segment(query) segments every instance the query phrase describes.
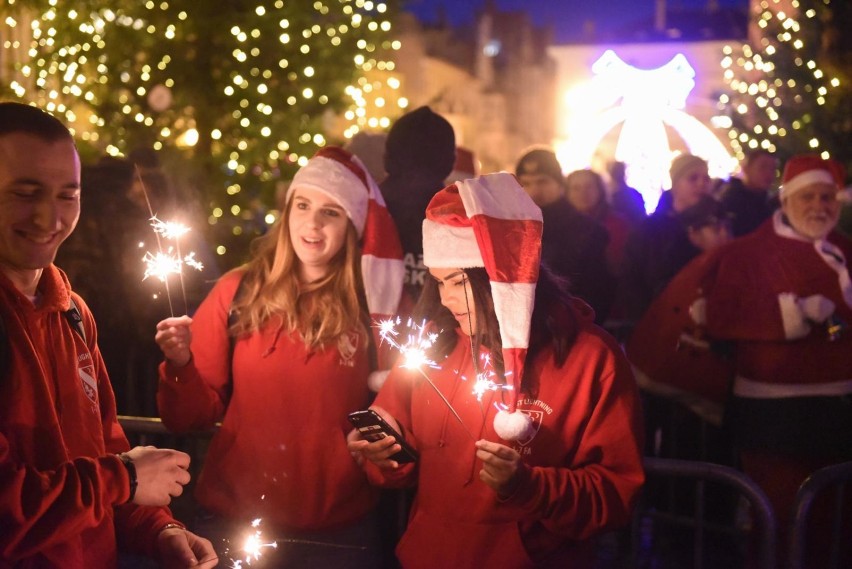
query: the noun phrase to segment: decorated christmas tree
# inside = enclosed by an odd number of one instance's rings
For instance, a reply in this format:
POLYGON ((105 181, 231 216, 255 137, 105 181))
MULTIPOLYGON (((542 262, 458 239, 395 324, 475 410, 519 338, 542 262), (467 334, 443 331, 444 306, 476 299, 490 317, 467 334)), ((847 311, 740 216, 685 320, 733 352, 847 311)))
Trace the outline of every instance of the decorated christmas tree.
POLYGON ((120 156, 140 148, 156 150, 175 180, 198 199, 211 226, 213 238, 221 254, 243 252, 249 237, 265 230, 274 217, 266 209, 274 204, 275 182, 286 179, 332 136, 343 138, 370 126, 386 126, 401 110, 392 97, 382 93, 385 116, 370 116, 370 106, 388 84, 365 78, 383 72, 382 80, 398 86, 389 57, 399 45, 390 35, 395 0, 264 0, 219 2, 207 0, 6 0, 2 13, 7 37, 22 38, 3 46, 23 53, 5 87, 9 94, 52 111, 72 125, 85 157, 103 153, 120 156))
POLYGON ((848 112, 852 105, 852 62, 850 58, 848 32, 850 7, 846 0, 764 0, 753 3, 752 43, 737 48, 726 46, 722 64, 730 91, 720 97, 720 106, 728 111, 731 121, 730 137, 732 146, 740 159, 747 149, 764 148, 776 153, 782 161, 793 154, 807 152, 835 158, 852 166, 852 115, 848 112))

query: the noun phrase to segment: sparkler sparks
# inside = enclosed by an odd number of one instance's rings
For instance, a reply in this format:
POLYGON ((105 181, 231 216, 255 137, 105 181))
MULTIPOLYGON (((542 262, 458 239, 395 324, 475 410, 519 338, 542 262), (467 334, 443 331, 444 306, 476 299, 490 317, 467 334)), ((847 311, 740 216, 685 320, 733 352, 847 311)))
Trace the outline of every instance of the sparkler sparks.
POLYGON ((242 550, 245 555, 244 559, 234 561, 231 569, 239 569, 243 567, 243 562, 249 565, 261 557, 265 548, 277 548, 277 542, 273 541, 266 543, 263 538, 262 532, 259 528, 261 522, 261 518, 257 518, 251 522, 252 529, 250 534, 246 537, 243 543, 242 550))
POLYGON ((462 419, 450 402, 432 381, 422 368, 427 367, 440 369, 439 365, 433 360, 428 357, 428 351, 434 344, 438 337, 437 333, 426 331, 426 325, 425 321, 419 325, 409 318, 406 323, 409 333, 404 344, 399 341, 400 334, 396 327, 401 324, 401 319, 397 317, 382 321, 378 323, 380 337, 403 355, 402 367, 418 371, 440 397, 471 439, 476 441, 476 439, 467 427, 462 419))
POLYGON ((163 221, 154 216, 152 216, 150 220, 153 231, 167 239, 178 239, 191 230, 189 227, 178 222, 170 221, 163 221))
POLYGON ((179 276, 185 311, 188 311, 182 268, 184 264, 199 271, 203 270, 203 264, 196 259, 194 251, 182 257, 180 250, 179 239, 191 229, 182 223, 161 220, 152 214, 150 221, 151 226, 157 238, 158 246, 158 253, 146 252, 142 259, 145 266, 143 281, 151 277, 155 277, 165 284, 171 315, 174 315, 168 281, 169 276, 175 274, 179 276), (160 237, 175 241, 175 248, 170 247, 164 252, 160 241, 160 237))
POLYGON ((483 371, 477 373, 472 392, 480 402, 487 391, 513 390, 513 386, 509 383, 500 383, 493 380, 497 375, 491 366, 490 356, 484 353, 481 357, 482 367, 483 371))

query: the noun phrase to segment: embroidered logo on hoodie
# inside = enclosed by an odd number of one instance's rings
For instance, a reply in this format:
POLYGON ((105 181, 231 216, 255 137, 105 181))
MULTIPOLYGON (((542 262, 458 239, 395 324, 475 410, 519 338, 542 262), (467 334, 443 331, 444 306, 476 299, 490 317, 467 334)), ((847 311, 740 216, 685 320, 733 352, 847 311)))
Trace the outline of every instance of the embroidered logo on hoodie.
POLYGON ((93 363, 89 354, 80 355, 80 360, 78 366, 78 375, 81 381, 83 391, 93 404, 97 404, 97 382, 94 376, 95 372, 93 363))
POLYGON ((531 433, 527 438, 516 441, 522 449, 516 449, 523 455, 531 454, 533 449, 523 448, 530 444, 539 432, 545 416, 551 414, 553 411, 552 407, 537 399, 523 399, 518 402, 518 410, 529 416, 532 420, 532 429, 531 433), (530 409, 521 407, 538 407, 538 409, 530 409))
POLYGON ((341 335, 338 341, 338 350, 341 356, 339 364, 342 366, 350 367, 354 367, 354 361, 358 348, 360 340, 360 334, 356 331, 351 331, 341 335))

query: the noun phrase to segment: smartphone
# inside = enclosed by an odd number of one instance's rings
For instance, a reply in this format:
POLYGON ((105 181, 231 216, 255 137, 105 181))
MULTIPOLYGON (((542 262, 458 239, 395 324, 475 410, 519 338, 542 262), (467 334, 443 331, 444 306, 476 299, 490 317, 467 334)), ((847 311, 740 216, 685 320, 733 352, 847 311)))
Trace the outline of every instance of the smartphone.
POLYGON ((350 422, 360 433, 363 438, 371 442, 377 441, 389 436, 393 436, 398 444, 402 447, 400 451, 388 457, 400 464, 414 462, 418 459, 418 454, 416 450, 405 441, 401 435, 382 418, 382 417, 372 409, 355 411, 349 414, 348 418, 350 422))

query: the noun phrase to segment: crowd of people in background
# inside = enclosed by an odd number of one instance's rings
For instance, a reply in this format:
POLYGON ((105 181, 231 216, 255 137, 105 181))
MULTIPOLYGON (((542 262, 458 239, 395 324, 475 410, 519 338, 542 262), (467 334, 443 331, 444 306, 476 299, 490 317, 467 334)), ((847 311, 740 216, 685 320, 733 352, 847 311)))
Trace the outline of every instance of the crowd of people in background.
MULTIPOLYGON (((537 146, 522 153, 511 173, 478 173, 473 154, 457 145, 451 123, 425 106, 400 117, 386 136, 358 136, 346 148, 324 147, 302 167, 280 195, 281 220, 253 245, 247 264, 220 272, 200 234, 192 245, 212 269, 184 284, 184 305, 175 307, 139 282, 138 243, 152 237, 149 216, 183 209, 154 154, 147 151, 81 168, 69 131, 42 110, 0 102, 0 288, 5 296, 0 361, 0 516, 15 528, 0 537, 0 566, 83 567, 114 565, 120 544, 176 567, 209 566, 233 554, 231 538, 262 516, 267 537, 289 545, 266 558, 277 567, 337 567, 424 566, 586 567, 594 561, 594 536, 627 523, 643 482, 642 455, 708 460, 741 469, 765 491, 778 519, 783 544, 797 487, 818 468, 852 459, 852 284, 847 264, 852 244, 840 220, 847 174, 838 162, 813 155, 795 155, 782 164, 770 151, 754 150, 743 158, 738 176, 714 182, 704 158, 683 151, 672 158, 670 184, 652 213, 628 182, 624 163, 565 173, 553 149, 537 146), (131 449, 116 419, 117 412, 159 416, 177 434, 217 427, 195 491, 200 510, 193 520, 176 521, 165 506, 188 480, 185 454, 148 447, 131 449), (430 354, 441 368, 426 380, 401 364, 378 335, 376 320, 412 316, 435 338, 430 354), (377 441, 365 439, 347 420, 348 413, 370 407, 397 432, 377 441), (383 488, 409 489, 399 496, 411 513, 400 535, 383 521, 383 488), (472 393, 469 378, 496 376, 485 395, 472 393), (412 464, 394 460, 404 442, 420 455, 412 464), (672 424, 672 408, 685 411, 687 420, 672 424)), ((830 514, 818 508, 812 538, 821 545, 830 514)), ((824 549, 817 545, 813 567, 822 567, 824 549)), ((721 516, 737 516, 735 501, 721 516)))

